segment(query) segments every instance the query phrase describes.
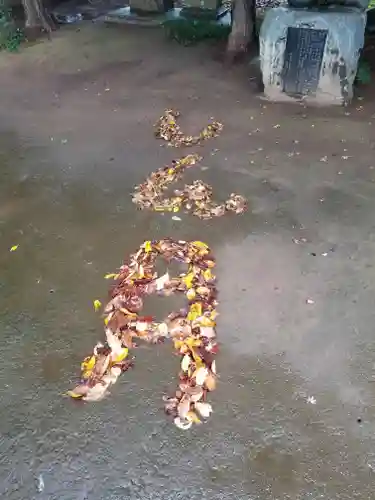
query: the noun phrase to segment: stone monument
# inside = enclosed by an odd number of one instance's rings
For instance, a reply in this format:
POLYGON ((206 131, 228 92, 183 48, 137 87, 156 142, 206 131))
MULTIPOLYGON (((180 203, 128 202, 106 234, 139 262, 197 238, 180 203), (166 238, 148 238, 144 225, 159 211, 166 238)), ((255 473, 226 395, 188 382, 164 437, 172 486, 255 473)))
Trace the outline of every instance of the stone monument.
POLYGON ((312 103, 342 105, 350 102, 353 94, 353 86, 357 71, 359 56, 364 44, 364 34, 366 22, 366 11, 368 0, 347 1, 345 6, 342 2, 333 0, 329 4, 322 5, 313 0, 289 0, 289 6, 270 9, 266 14, 260 32, 260 64, 265 96, 274 101, 304 101, 312 103))

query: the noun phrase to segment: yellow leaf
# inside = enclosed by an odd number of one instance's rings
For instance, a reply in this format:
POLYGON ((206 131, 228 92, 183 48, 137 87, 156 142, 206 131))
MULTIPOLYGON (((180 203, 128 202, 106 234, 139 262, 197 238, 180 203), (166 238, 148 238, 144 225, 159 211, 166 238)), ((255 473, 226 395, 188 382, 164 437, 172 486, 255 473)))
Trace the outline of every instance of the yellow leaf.
POLYGON ((191 288, 187 291, 186 296, 188 300, 192 300, 196 297, 196 293, 194 289, 192 288, 191 288))
POLYGON ((199 241, 193 241, 192 244, 197 247, 201 249, 203 249, 207 250, 209 248, 208 245, 203 242, 199 241))
POLYGON ((17 250, 19 246, 20 245, 15 245, 10 248, 10 252, 13 252, 17 250))
POLYGON ((196 363, 196 369, 197 369, 204 365, 202 358, 199 356, 195 349, 191 349, 192 355, 194 359, 195 365, 196 363))
POLYGON ((196 339, 192 337, 190 337, 185 340, 185 344, 191 351, 193 347, 199 346, 203 343, 202 342, 200 339, 196 339))
POLYGON ((200 302, 196 302, 198 303, 191 304, 189 312, 187 317, 188 321, 193 321, 197 318, 202 315, 202 305, 200 302))
POLYGON ((78 398, 82 398, 82 395, 81 394, 77 394, 72 391, 68 391, 67 394, 69 396, 73 398, 80 399, 78 398))
POLYGON ((119 275, 115 273, 110 273, 108 274, 107 274, 103 277, 106 279, 117 279, 119 275))
POLYGON ((202 423, 201 422, 197 415, 194 411, 189 411, 186 416, 186 419, 193 423, 198 424, 202 423))
POLYGON ((96 360, 95 355, 90 356, 85 358, 81 364, 81 368, 82 372, 92 371, 93 367, 94 368, 96 360))
POLYGON ((119 363, 125 359, 128 355, 128 351, 129 352, 128 348, 123 348, 121 352, 117 357, 113 359, 113 362, 114 364, 119 363))
POLYGON ((215 309, 213 310, 212 311, 210 315, 210 318, 213 320, 215 320, 218 315, 218 313, 215 309))
POLYGON ((182 277, 182 280, 184 284, 185 284, 187 289, 188 289, 192 288, 192 284, 195 277, 193 272, 191 272, 186 275, 187 276, 182 277))
POLYGON ((148 253, 152 251, 152 246, 151 241, 146 241, 144 244, 144 249, 146 253, 148 253))
POLYGON ((199 346, 203 343, 200 339, 196 339, 192 337, 188 337, 187 339, 183 340, 174 340, 174 346, 176 350, 185 352, 191 351, 193 347, 199 346))
POLYGON ((173 208, 173 212, 179 212, 180 208, 178 206, 174 206, 173 208))
POLYGON ((210 269, 206 269, 203 273, 203 276, 206 281, 210 281, 210 280, 214 279, 214 277, 210 269))
POLYGON ((101 304, 100 300, 96 299, 93 302, 95 312, 96 310, 97 312, 100 308, 102 304, 101 304))
POLYGON ((205 316, 201 316, 199 320, 199 325, 205 327, 212 327, 216 326, 216 322, 212 320, 212 319, 205 316))
POLYGON ((108 315, 105 319, 104 317, 104 324, 107 326, 110 319, 110 318, 108 315))
POLYGON ((184 342, 180 340, 174 340, 174 346, 176 350, 180 350, 181 348, 184 344, 184 342))

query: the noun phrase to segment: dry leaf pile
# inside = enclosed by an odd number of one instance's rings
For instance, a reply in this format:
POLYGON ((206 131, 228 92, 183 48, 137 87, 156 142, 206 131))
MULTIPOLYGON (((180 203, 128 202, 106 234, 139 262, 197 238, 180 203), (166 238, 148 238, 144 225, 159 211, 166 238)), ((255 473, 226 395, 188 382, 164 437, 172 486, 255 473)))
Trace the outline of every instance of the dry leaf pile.
MULTIPOLYGON (((192 167, 202 159, 198 154, 191 154, 177 160, 173 160, 172 164, 159 169, 148 177, 145 182, 136 187, 131 200, 142 209, 151 209, 155 211, 170 211, 177 212, 182 208, 203 219, 223 216, 226 212, 243 213, 247 207, 247 202, 243 196, 232 193, 227 201, 218 204, 213 199, 212 187, 200 180, 196 180, 190 185, 186 184, 182 190, 174 190, 172 197, 165 197, 165 191, 169 188, 170 184, 180 179, 186 169, 192 167)), ((174 147, 195 145, 203 140, 218 136, 224 126, 220 122, 214 122, 203 129, 198 136, 184 136, 176 120, 180 113, 168 109, 155 125, 155 133, 156 137, 163 139, 174 147)))
POLYGON ((152 343, 156 343, 168 338, 172 339, 176 353, 180 356, 179 385, 173 397, 165 397, 165 412, 172 416, 176 425, 182 429, 186 429, 208 417, 212 411, 211 405, 206 401, 207 393, 215 389, 216 383, 216 366, 214 357, 218 349, 215 332, 217 299, 216 281, 212 271, 215 266, 215 261, 208 246, 200 241, 187 242, 170 239, 156 241, 146 241, 135 254, 131 255, 129 262, 123 265, 116 274, 105 276, 115 279, 116 283, 111 292, 111 299, 104 309, 104 317, 106 341, 95 346, 92 355, 86 358, 81 365, 81 383, 68 393, 71 397, 89 401, 96 401, 103 398, 111 384, 115 383, 120 374, 132 365, 132 360, 128 359, 130 348, 134 347, 134 339, 140 339, 152 343), (140 315, 143 305, 143 298, 153 293, 168 295, 176 292, 185 293, 188 303, 186 308, 170 314, 163 322, 156 322, 153 318, 140 315), (155 269, 155 262, 160 255, 168 262, 175 261, 188 266, 188 270, 176 277, 170 277, 168 273, 159 277, 155 269))

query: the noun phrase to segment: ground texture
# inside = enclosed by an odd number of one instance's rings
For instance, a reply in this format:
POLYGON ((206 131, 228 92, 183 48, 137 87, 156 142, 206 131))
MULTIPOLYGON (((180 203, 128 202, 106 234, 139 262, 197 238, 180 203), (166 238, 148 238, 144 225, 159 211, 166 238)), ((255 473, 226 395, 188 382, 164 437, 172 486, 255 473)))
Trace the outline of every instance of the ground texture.
MULTIPOLYGON (((0 290, 2 343, 0 373, 2 383, 1 406, 0 494, 9 500, 38 498, 66 500, 138 499, 343 500, 372 499, 375 476, 375 333, 375 165, 374 150, 375 102, 365 93, 347 109, 323 110, 273 105, 256 97, 254 82, 247 68, 226 70, 213 58, 212 48, 183 48, 166 41, 160 31, 126 27, 114 28, 90 24, 59 31, 51 42, 46 41, 15 54, 0 56, 0 290), (79 361, 101 337, 101 322, 92 309, 92 299, 106 299, 107 282, 102 279, 145 239, 169 236, 207 240, 218 258, 218 278, 221 306, 218 332, 222 346, 218 360, 221 378, 213 399, 215 413, 208 423, 186 434, 173 427, 163 415, 161 395, 173 385, 177 362, 168 346, 138 348, 136 370, 125 374, 106 401, 78 407, 63 396, 78 372, 79 361), (211 182, 219 199, 236 190, 250 199, 248 214, 203 222, 182 214, 182 221, 173 221, 171 216, 137 211, 130 198, 131 189, 150 172, 186 152, 165 147, 154 139, 151 126, 166 107, 179 108, 184 129, 193 133, 212 116, 224 123, 223 135, 196 149, 205 157, 202 165, 188 175, 211 182), (44 492, 36 493, 39 474, 44 478, 44 492), (19 245, 17 252, 8 252, 11 245, 19 245)), ((148 311, 161 317, 176 305, 174 299, 156 299, 147 304, 148 311)))

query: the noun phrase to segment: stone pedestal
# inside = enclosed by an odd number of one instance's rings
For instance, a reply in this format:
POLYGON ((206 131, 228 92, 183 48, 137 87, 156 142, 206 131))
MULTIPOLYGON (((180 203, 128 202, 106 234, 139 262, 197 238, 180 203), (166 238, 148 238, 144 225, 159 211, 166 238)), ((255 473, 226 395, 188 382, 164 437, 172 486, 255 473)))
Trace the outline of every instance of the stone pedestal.
POLYGON ((350 101, 353 94, 353 85, 357 70, 358 59, 364 43, 364 33, 366 21, 366 13, 358 9, 333 7, 325 10, 311 9, 295 9, 288 7, 280 7, 269 10, 266 14, 260 32, 260 62, 265 96, 274 101, 297 101, 304 100, 311 103, 341 105, 350 101))

